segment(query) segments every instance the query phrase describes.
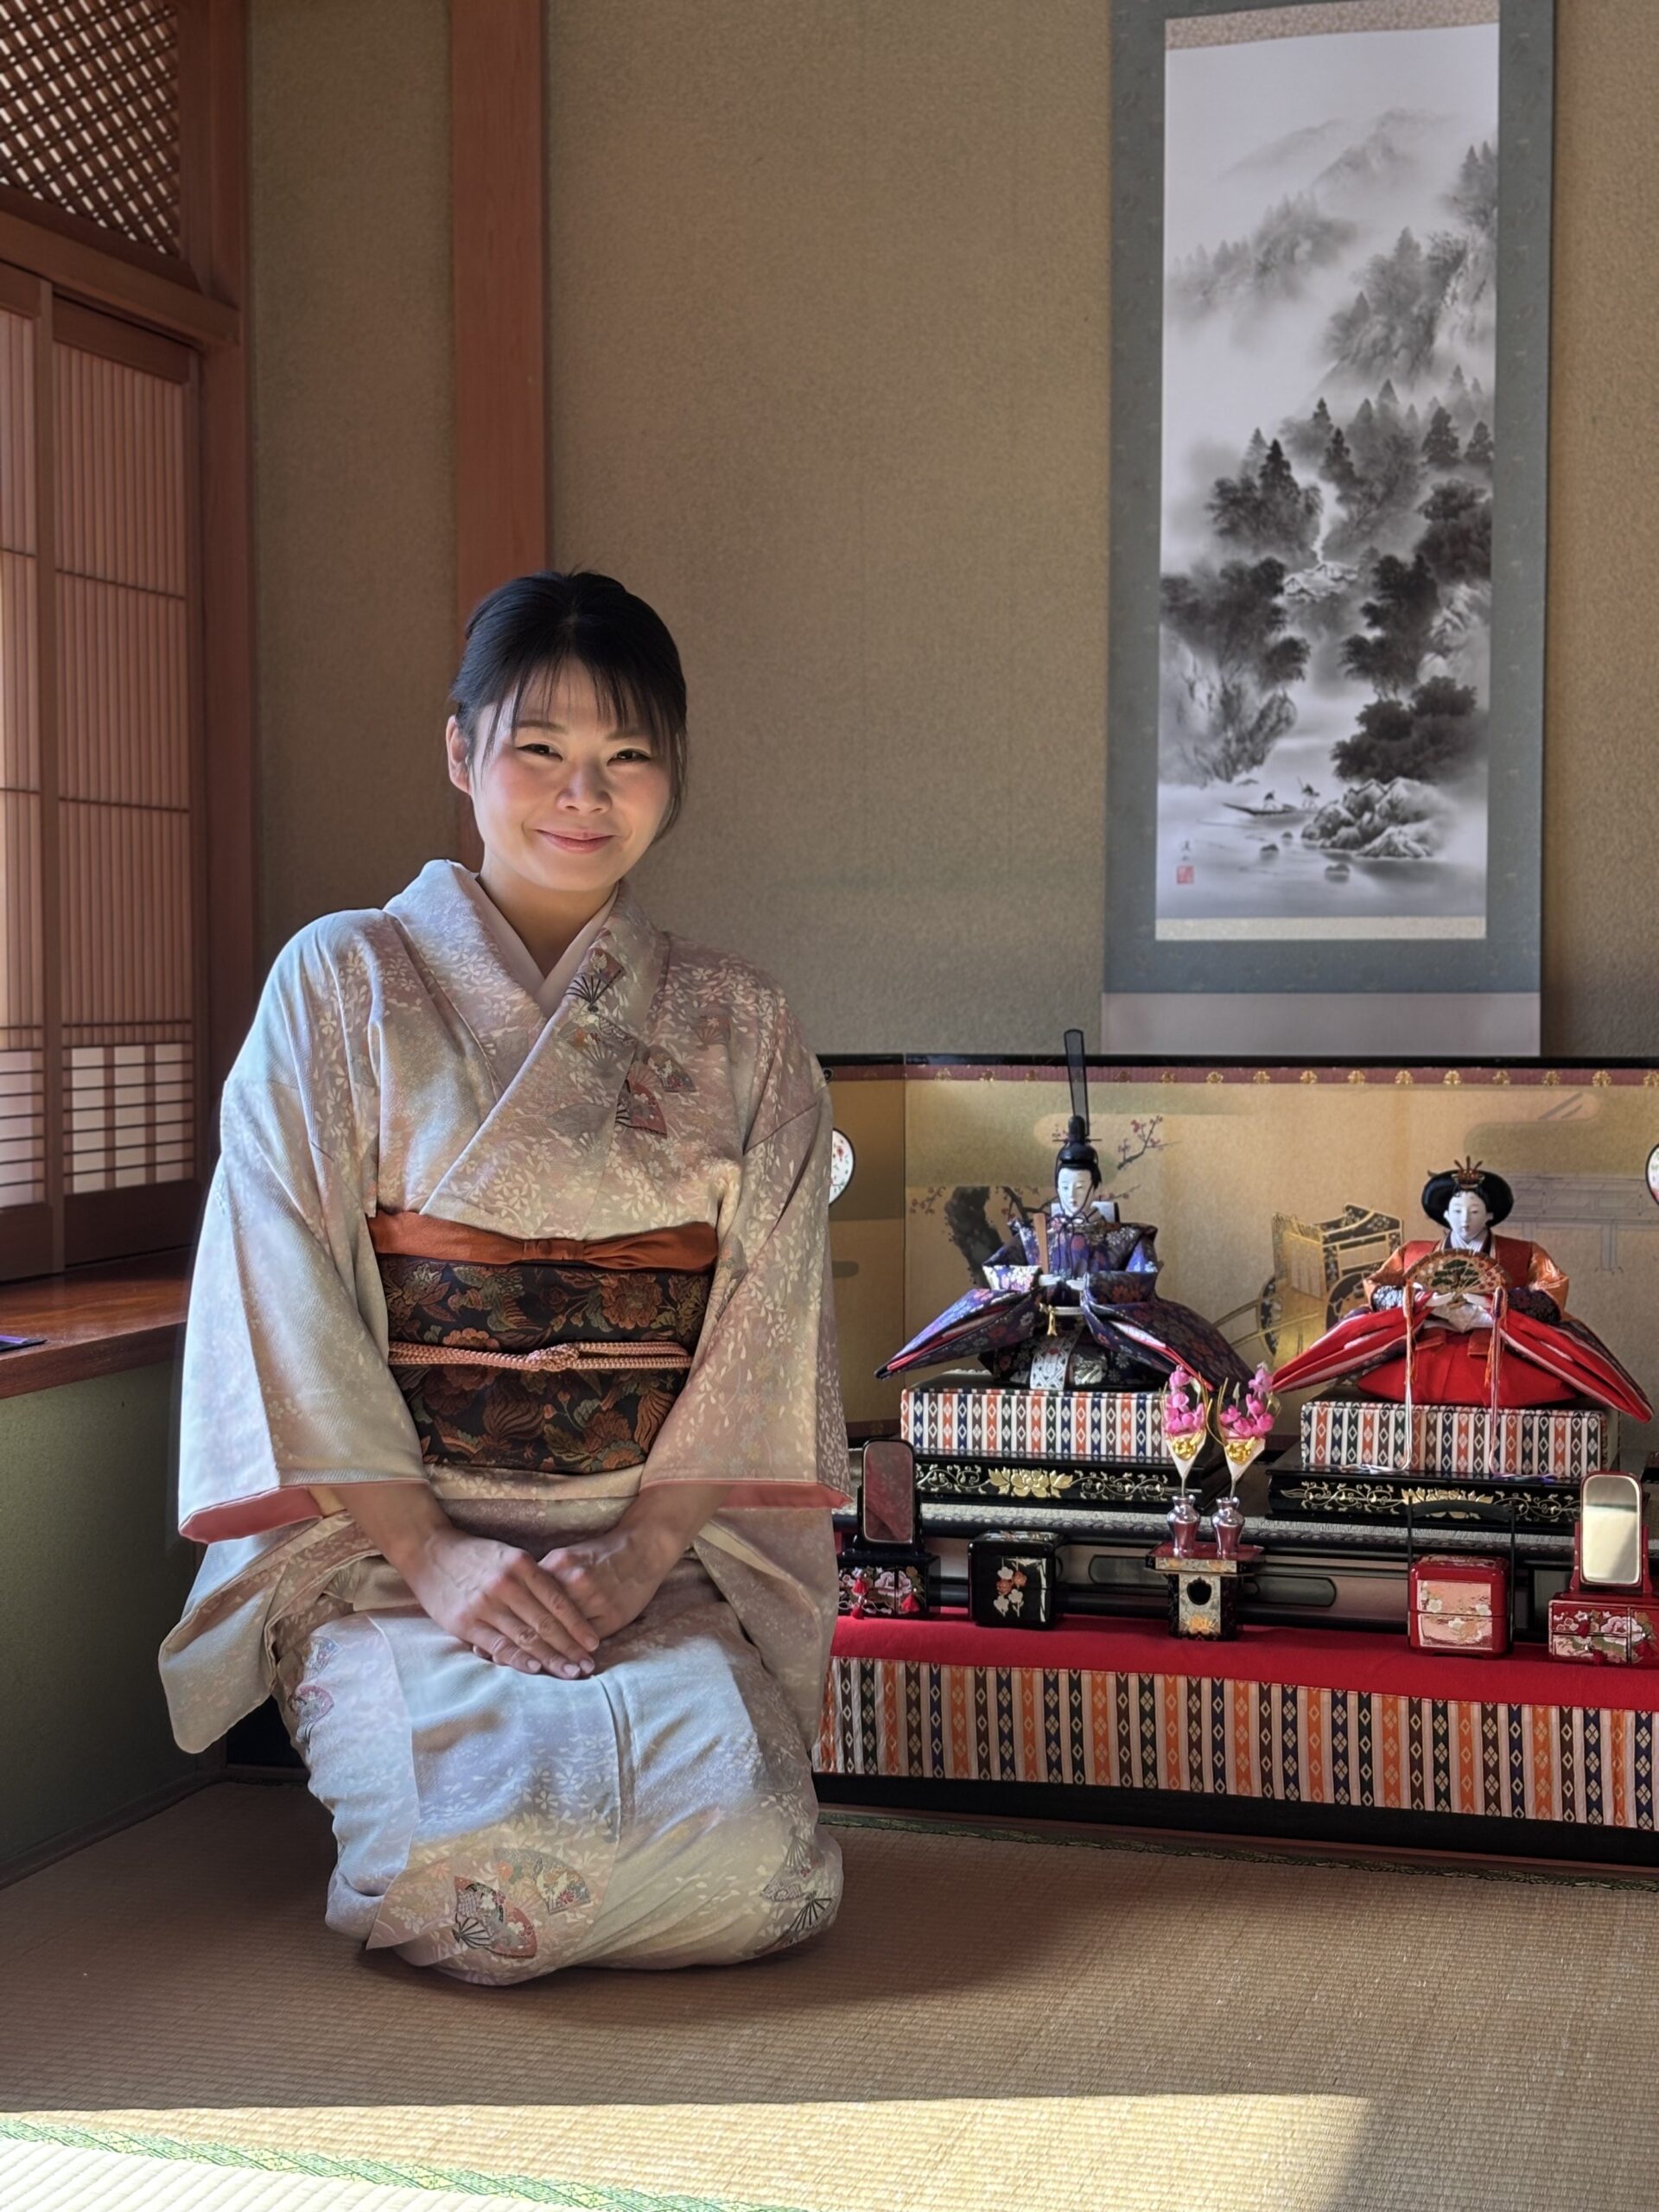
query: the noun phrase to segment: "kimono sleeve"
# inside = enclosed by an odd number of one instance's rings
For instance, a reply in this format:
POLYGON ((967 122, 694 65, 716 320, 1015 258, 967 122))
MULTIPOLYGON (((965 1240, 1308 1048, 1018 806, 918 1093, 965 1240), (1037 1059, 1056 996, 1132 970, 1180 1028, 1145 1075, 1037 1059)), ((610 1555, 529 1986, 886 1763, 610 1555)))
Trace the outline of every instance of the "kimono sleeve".
POLYGON ((1362 1278, 1362 1288, 1369 1304, 1374 1310, 1398 1306, 1402 1303, 1402 1283, 1408 1262, 1408 1248, 1402 1245, 1390 1254, 1377 1269, 1362 1278))
POLYGON ((780 1008, 780 1027, 750 1126, 735 1202, 719 1224, 720 1250, 707 1313, 687 1382, 670 1410, 646 1460, 641 1487, 677 1480, 730 1484, 728 1509, 837 1505, 849 1497, 846 1431, 840 1390, 828 1233, 832 1112, 829 1090, 787 1013, 780 1008))
POLYGON ((1554 1321, 1567 1310, 1569 1285, 1568 1278, 1541 1246, 1531 1244, 1528 1245, 1529 1262, 1525 1282, 1516 1287, 1529 1300, 1519 1309, 1532 1313, 1535 1317, 1554 1321))
POLYGON ((350 1140, 350 1089, 336 1010, 319 1006, 315 964, 284 955, 269 979, 256 1023, 222 1094, 220 1156, 209 1189, 192 1282, 184 1349, 180 1433, 180 1528, 185 1536, 204 1542, 247 1536, 319 1517, 309 1484, 425 1479, 417 1434, 386 1357, 387 1326, 384 1297, 367 1227, 361 1170, 350 1140))

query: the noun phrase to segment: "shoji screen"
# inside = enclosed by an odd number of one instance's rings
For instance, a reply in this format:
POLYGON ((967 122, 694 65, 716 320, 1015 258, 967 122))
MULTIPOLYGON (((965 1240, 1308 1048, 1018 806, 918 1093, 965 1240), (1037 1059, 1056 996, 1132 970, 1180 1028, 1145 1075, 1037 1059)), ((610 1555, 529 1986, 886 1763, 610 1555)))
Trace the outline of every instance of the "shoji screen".
POLYGON ((3 532, 0 709, 3 714, 4 893, 0 990, 0 1277, 182 1243, 193 1234, 198 1198, 200 943, 193 356, 181 346, 43 293, 40 315, 0 321, 0 531, 3 532))
POLYGON ((43 918, 41 861, 41 765, 37 671, 38 556, 35 499, 35 326, 32 318, 0 305, 0 1269, 38 1249, 47 1229, 44 1086, 43 918))

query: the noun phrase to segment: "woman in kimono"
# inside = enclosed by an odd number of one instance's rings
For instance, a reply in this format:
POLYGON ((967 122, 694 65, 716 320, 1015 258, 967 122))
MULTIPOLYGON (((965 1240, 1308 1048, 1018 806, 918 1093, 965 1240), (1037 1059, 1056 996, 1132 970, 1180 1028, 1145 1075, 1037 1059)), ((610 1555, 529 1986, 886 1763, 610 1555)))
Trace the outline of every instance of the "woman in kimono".
POLYGON ((830 1508, 847 1490, 826 1242, 830 1122, 826 1087, 776 987, 742 961, 664 936, 641 912, 626 878, 680 805, 686 695, 675 645, 655 613, 607 577, 542 574, 504 585, 473 616, 446 738, 450 779, 471 798, 485 855, 480 872, 435 860, 385 906, 325 916, 279 954, 222 1098, 221 1146, 196 1257, 184 1355, 180 1526, 208 1547, 185 1615, 161 1658, 177 1738, 200 1751, 272 1692, 336 1831, 330 1926, 471 1981, 521 1980, 580 1961, 648 1967, 740 1960, 792 1945, 833 1919, 841 1890, 836 1846, 818 1832, 810 1766, 836 1605, 830 1508))

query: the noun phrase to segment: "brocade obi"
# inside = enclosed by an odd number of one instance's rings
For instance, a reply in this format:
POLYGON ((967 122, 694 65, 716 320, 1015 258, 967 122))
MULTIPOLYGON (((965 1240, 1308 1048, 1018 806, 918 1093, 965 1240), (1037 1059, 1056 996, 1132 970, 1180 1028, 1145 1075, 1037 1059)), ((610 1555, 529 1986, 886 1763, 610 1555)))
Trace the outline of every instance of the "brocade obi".
POLYGON ((517 1238, 411 1212, 378 1213, 368 1221, 388 1309, 390 1363, 414 1421, 426 1464, 568 1476, 605 1472, 641 1465, 682 1386, 701 1330, 718 1250, 715 1230, 702 1223, 596 1241, 517 1238))

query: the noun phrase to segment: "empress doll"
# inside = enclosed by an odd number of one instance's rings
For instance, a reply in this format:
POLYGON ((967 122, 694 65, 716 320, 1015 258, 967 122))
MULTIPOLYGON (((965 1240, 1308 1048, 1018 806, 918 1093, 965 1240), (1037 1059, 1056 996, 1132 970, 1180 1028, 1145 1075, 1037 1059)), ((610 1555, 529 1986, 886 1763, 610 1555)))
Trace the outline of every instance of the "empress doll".
POLYGON ((1419 1403, 1526 1408, 1592 1402, 1648 1421, 1652 1408, 1637 1382, 1589 1327, 1567 1313, 1568 1281, 1541 1246, 1495 1234, 1515 1205, 1510 1184, 1478 1162, 1468 1161, 1430 1176, 1421 1198, 1423 1211, 1443 1228, 1440 1238, 1408 1241, 1366 1281, 1367 1306, 1348 1316, 1275 1373, 1275 1388, 1294 1391, 1351 1376, 1361 1395, 1401 1402, 1406 1396, 1408 1366, 1413 1399, 1419 1403))

